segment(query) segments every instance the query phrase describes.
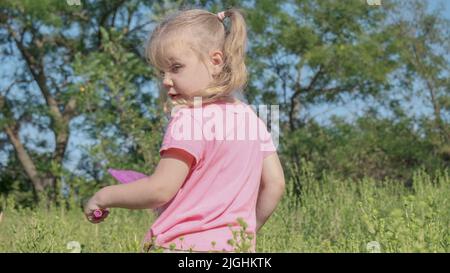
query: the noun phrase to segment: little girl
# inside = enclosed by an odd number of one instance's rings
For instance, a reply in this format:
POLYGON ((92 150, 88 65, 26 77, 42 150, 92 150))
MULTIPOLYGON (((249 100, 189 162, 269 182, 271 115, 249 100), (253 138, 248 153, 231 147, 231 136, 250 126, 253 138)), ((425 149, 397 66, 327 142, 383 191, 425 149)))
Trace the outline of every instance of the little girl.
POLYGON ((168 95, 164 110, 171 111, 171 118, 165 132, 160 152, 161 158, 153 174, 130 183, 105 187, 98 191, 85 205, 85 216, 93 223, 100 223, 105 219, 109 208, 115 207, 133 209, 157 209, 159 216, 150 229, 145 239, 155 246, 176 251, 191 251, 196 252, 248 250, 254 252, 257 232, 273 212, 282 196, 285 187, 284 174, 276 150, 266 126, 250 107, 237 97, 246 85, 247 75, 245 63, 246 25, 240 10, 232 9, 215 14, 203 10, 193 9, 178 12, 169 16, 154 29, 146 48, 146 55, 153 66, 158 69, 162 78, 162 84, 168 95), (244 229, 249 242, 247 250, 240 242, 244 238, 238 238, 232 233, 244 229), (100 211, 104 212, 102 216, 96 214, 100 211))

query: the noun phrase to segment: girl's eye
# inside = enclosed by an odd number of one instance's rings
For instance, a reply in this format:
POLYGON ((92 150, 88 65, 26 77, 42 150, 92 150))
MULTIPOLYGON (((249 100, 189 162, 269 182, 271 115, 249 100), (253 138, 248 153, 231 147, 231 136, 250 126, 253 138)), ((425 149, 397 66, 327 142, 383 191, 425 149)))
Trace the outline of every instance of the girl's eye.
POLYGON ((180 65, 176 65, 172 66, 171 70, 174 74, 175 73, 179 72, 179 68, 180 69, 183 67, 180 65))
POLYGON ((166 72, 162 71, 157 72, 159 73, 159 77, 164 78, 165 74, 165 73, 166 72))

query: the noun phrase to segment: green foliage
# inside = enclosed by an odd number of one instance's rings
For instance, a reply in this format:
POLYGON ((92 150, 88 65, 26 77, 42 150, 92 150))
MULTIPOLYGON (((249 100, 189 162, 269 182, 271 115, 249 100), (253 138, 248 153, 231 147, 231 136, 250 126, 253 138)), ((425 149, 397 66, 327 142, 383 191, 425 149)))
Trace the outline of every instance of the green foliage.
MULTIPOLYGON (((282 115, 292 119, 293 129, 282 121, 281 156, 291 175, 289 198, 277 212, 276 221, 264 227, 277 235, 263 233, 259 249, 263 251, 364 251, 366 240, 379 240, 383 251, 448 251, 448 234, 443 233, 443 223, 448 225, 436 203, 447 209, 447 204, 437 192, 441 184, 429 181, 425 173, 415 178, 412 172, 420 166, 429 173, 450 166, 450 139, 448 117, 450 111, 448 61, 448 21, 437 12, 427 12, 425 1, 383 1, 383 8, 370 7, 363 1, 260 0, 256 1, 82 1, 82 6, 70 6, 63 0, 24 1, 2 0, 0 4, 0 42, 5 53, 0 58, 16 55, 20 57, 17 80, 26 81, 17 87, 23 99, 8 97, 0 90, 0 128, 2 132, 7 126, 33 124, 42 133, 47 130, 57 136, 82 131, 97 143, 84 153, 80 166, 82 174, 69 172, 64 166, 65 157, 55 160, 55 151, 39 153, 30 148, 31 144, 44 148, 48 145, 25 138, 24 144, 40 176, 56 178, 57 206, 65 229, 75 233, 86 251, 137 251, 136 239, 127 239, 127 245, 117 246, 118 240, 108 241, 107 235, 98 235, 98 241, 88 241, 92 230, 81 226, 78 208, 86 197, 103 185, 114 183, 110 177, 102 175, 107 167, 133 169, 150 174, 159 159, 158 151, 166 118, 162 113, 154 73, 141 55, 143 44, 148 35, 145 25, 182 5, 193 5, 217 11, 234 6, 243 8, 246 13, 250 39, 247 62, 251 78, 245 93, 249 103, 281 104, 282 115), (406 95, 393 109, 393 118, 382 118, 368 114, 360 117, 352 124, 334 118, 330 127, 303 120, 304 112, 323 102, 332 104, 340 101, 343 96, 366 98, 375 97, 386 104, 399 93, 406 95), (62 120, 45 104, 41 87, 26 79, 36 79, 29 71, 42 72, 49 94, 58 101, 58 107, 63 114, 69 102, 74 99, 77 106, 62 120), (400 104, 415 96, 433 106, 433 114, 421 117, 406 113, 400 104), (22 52, 13 50, 22 36, 22 49, 28 50, 32 64, 27 64, 22 52), (77 128, 70 124, 70 119, 81 117, 84 123, 77 128), (383 195, 374 197, 370 187, 379 188, 381 183, 383 195), (422 200, 416 189, 438 201, 422 200), (407 192, 398 184, 407 184, 413 192, 407 192), (428 226, 423 219, 431 219, 434 223, 428 226), (150 14, 142 21, 141 11, 150 14), (351 179, 361 183, 350 183, 341 179, 351 179), (69 197, 61 190, 67 186, 69 197), (130 21, 138 26, 131 30, 130 21), (67 228, 73 225, 80 230, 67 228), (335 176, 332 180, 325 173, 335 176), (420 239, 413 243, 414 236, 420 239)), ((69 233, 60 234, 60 222, 48 218, 47 207, 27 210, 35 205, 36 197, 49 192, 36 194, 16 154, 12 155, 0 173, 0 190, 10 210, 4 218, 21 223, 9 227, 3 238, 15 238, 24 231, 27 236, 0 245, 15 251, 66 251, 64 243, 69 233), (27 224, 35 231, 28 232, 27 224)), ((232 239, 243 251, 248 250, 248 244, 232 239)), ((125 213, 122 220, 142 221, 125 213)), ((120 238, 111 225, 104 229, 120 238)), ((4 152, 4 137, 0 134, 0 149, 4 152)))
MULTIPOLYGON (((364 1, 355 0, 353 1, 257 1, 254 9, 248 9, 248 22, 250 30, 251 49, 249 53, 252 57, 249 61, 251 69, 259 69, 252 72, 258 75, 264 89, 259 91, 264 95, 265 92, 275 92, 281 95, 280 86, 284 92, 298 92, 298 103, 305 108, 323 101, 336 102, 341 94, 348 93, 366 96, 376 96, 391 88, 387 78, 400 64, 393 61, 399 54, 399 37, 392 38, 393 30, 389 24, 385 24, 386 19, 393 6, 387 3, 382 9, 375 9, 367 5, 364 1), (271 77, 260 77, 264 75, 276 75, 274 82, 271 77)), ((256 78, 250 85, 257 83, 256 78)))
POLYGON ((61 16, 60 17, 58 13, 74 9, 70 8, 66 3, 66 1, 54 0, 44 0, 40 1, 26 0, 21 1, 7 0, 3 0, 0 4, 0 8, 5 8, 10 9, 17 12, 17 14, 25 14, 27 22, 38 21, 47 25, 51 25, 57 27, 61 26, 63 23, 61 16))
MULTIPOLYGON (((287 191, 282 201, 272 216, 256 236, 257 252, 369 252, 373 251, 369 243, 376 242, 380 245, 380 252, 446 252, 450 250, 448 229, 450 222, 449 213, 450 205, 448 201, 450 182, 448 170, 431 175, 421 170, 416 171, 413 180, 412 187, 408 188, 395 181, 378 181, 368 178, 363 178, 359 180, 339 179, 327 174, 320 180, 316 179, 310 164, 305 163, 303 167, 289 170, 290 175, 287 181, 287 191), (294 193, 297 182, 301 182, 301 194, 300 198, 294 193)), ((66 245, 71 241, 77 241, 81 246, 81 252, 142 252, 142 238, 155 218, 146 211, 114 209, 106 221, 97 225, 90 224, 84 217, 80 208, 51 207, 48 211, 45 206, 33 209, 15 208, 13 198, 2 196, 2 219, 0 223, 0 252, 70 252, 66 245)), ((240 221, 239 229, 234 229, 230 241, 237 252, 248 252, 252 238, 246 232, 246 223, 240 221)), ((149 252, 163 252, 160 248, 149 252)))
POLYGON ((368 176, 378 180, 388 178, 392 178, 407 183, 411 180, 413 171, 419 167, 423 167, 430 172, 441 169, 447 166, 447 162, 441 157, 436 156, 439 152, 426 131, 415 129, 416 120, 406 117, 395 120, 388 118, 382 118, 368 114, 357 119, 354 123, 349 123, 339 118, 333 118, 330 126, 321 126, 313 122, 309 123, 303 128, 287 134, 283 137, 284 141, 281 144, 283 162, 293 162, 300 164, 300 158, 304 158, 309 161, 314 163, 316 174, 320 176, 323 169, 344 178, 354 178, 359 179, 368 176))
POLYGON ((233 229, 232 225, 230 223, 229 227, 233 237, 228 240, 228 244, 233 248, 234 252, 240 253, 243 252, 251 252, 252 250, 252 242, 255 236, 251 233, 247 232, 248 225, 243 218, 238 218, 237 220, 239 228, 240 229, 233 229))
POLYGON ((94 137, 102 139, 100 144, 91 150, 94 160, 99 162, 107 159, 110 166, 116 167, 127 167, 138 169, 145 168, 147 173, 152 170, 159 156, 158 147, 162 137, 159 133, 164 122, 162 113, 158 109, 157 101, 146 94, 139 91, 135 82, 140 77, 150 77, 152 72, 147 64, 143 63, 137 56, 127 51, 120 43, 123 38, 123 33, 111 29, 107 31, 101 28, 102 38, 102 51, 86 55, 78 54, 75 59, 75 72, 84 78, 84 83, 79 84, 79 91, 78 98, 81 105, 86 106, 85 110, 93 113, 86 115, 94 137), (122 157, 114 161, 118 154, 122 157))
POLYGON ((0 236, 1 248, 0 252, 70 252, 66 245, 71 241, 76 241, 81 244, 82 252, 139 252, 143 235, 147 230, 149 223, 153 220, 153 216, 146 211, 134 211, 116 210, 104 225, 92 225, 85 218, 79 206, 73 207, 69 209, 62 207, 46 209, 45 207, 36 208, 32 210, 28 209, 13 209, 9 201, 6 208, 3 211, 3 219, 0 225, 2 228, 2 232, 0 236))
POLYGON ((295 181, 288 181, 288 194, 273 216, 257 236, 259 249, 270 252, 282 251, 287 252, 365 252, 369 251, 367 243, 374 241, 381 245, 381 252, 447 252, 449 248, 448 225, 450 221, 446 211, 450 208, 445 196, 448 195, 448 172, 442 172, 434 174, 434 178, 422 171, 415 172, 413 189, 409 189, 394 181, 378 181, 368 178, 355 181, 347 179, 337 179, 326 174, 322 180, 315 179, 306 164, 297 175, 295 179, 302 182, 302 193, 300 197, 300 205, 296 207, 295 193, 295 181))

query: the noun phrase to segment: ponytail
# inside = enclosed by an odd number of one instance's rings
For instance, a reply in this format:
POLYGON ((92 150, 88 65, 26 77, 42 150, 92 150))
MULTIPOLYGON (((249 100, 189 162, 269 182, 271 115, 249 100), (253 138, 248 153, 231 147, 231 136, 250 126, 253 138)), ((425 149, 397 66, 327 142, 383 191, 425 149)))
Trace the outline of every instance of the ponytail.
POLYGON ((219 99, 230 100, 233 94, 237 91, 243 91, 247 82, 247 69, 245 64, 245 60, 247 41, 247 31, 244 17, 241 11, 237 9, 230 9, 218 14, 219 20, 223 21, 225 28, 225 37, 223 46, 224 60, 224 65, 221 73, 216 76, 215 86, 208 89, 210 95, 204 99, 205 103, 219 99), (229 20, 229 26, 227 30, 227 17, 229 20))
POLYGON ((230 29, 226 33, 224 46, 225 64, 226 69, 230 76, 229 85, 230 89, 243 89, 247 81, 247 71, 245 63, 245 54, 247 43, 247 35, 246 24, 242 13, 236 9, 230 9, 225 12, 226 17, 230 18, 230 29))

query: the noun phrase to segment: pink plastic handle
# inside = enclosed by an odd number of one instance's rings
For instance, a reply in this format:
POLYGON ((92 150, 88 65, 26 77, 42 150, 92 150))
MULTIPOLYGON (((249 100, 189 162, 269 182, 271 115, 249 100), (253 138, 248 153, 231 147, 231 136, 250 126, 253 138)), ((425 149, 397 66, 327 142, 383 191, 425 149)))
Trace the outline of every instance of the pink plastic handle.
POLYGON ((97 219, 102 217, 103 213, 101 210, 97 209, 96 209, 93 214, 94 218, 95 218, 97 219))
POLYGON ((95 209, 97 210, 94 210, 93 214, 93 218, 96 220, 103 218, 101 217, 106 217, 108 215, 109 211, 107 209, 103 210, 99 209, 95 209))

